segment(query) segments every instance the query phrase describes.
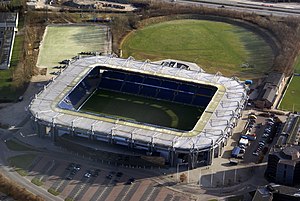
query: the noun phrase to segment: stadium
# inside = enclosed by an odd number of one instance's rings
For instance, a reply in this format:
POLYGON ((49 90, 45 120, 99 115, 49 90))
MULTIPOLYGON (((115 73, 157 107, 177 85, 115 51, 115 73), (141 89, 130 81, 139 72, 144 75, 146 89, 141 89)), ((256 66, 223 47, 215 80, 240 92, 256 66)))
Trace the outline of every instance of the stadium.
POLYGON ((158 64, 147 61, 143 62, 134 60, 133 58, 123 59, 111 56, 99 56, 85 57, 70 61, 69 65, 40 92, 34 97, 29 106, 29 110, 36 133, 41 137, 48 136, 55 140, 64 135, 86 138, 93 141, 100 141, 125 147, 131 150, 138 150, 146 155, 156 156, 164 158, 166 164, 173 166, 183 163, 189 164, 191 168, 211 164, 214 158, 219 156, 240 116, 242 110, 247 101, 247 86, 236 78, 227 78, 218 73, 214 75, 206 73, 201 70, 196 71, 189 69, 185 64, 183 67, 166 65, 166 63, 158 64))

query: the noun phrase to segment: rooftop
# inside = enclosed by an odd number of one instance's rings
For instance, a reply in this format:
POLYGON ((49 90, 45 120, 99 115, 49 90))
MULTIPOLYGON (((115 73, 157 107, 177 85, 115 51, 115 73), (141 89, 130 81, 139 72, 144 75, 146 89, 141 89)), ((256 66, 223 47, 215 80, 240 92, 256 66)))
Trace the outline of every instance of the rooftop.
POLYGON ((229 131, 233 128, 232 123, 237 120, 239 114, 247 97, 244 84, 235 78, 228 78, 218 75, 214 75, 202 72, 191 71, 179 68, 173 68, 147 62, 136 61, 131 58, 125 59, 103 56, 85 57, 74 61, 55 79, 40 92, 32 101, 30 105, 30 113, 38 120, 48 124, 54 123, 65 127, 89 130, 96 132, 106 133, 114 136, 129 139, 132 137, 137 141, 148 142, 159 145, 181 149, 203 149, 209 147, 227 136, 229 131), (105 66, 111 68, 160 76, 190 82, 216 86, 218 89, 213 98, 192 131, 186 132, 181 132, 160 128, 156 128, 146 125, 138 124, 121 120, 115 120, 67 110, 63 110, 57 107, 58 102, 84 78, 95 66, 105 66))

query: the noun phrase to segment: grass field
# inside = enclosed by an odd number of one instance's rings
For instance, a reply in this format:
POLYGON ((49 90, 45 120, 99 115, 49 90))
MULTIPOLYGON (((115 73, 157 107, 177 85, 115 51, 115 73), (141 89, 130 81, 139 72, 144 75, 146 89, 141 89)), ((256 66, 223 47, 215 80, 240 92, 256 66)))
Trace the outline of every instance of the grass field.
POLYGON ((106 51, 107 45, 107 35, 106 37, 107 29, 103 26, 69 26, 48 26, 45 32, 44 38, 41 46, 37 64, 37 66, 42 67, 53 67, 58 65, 61 60, 70 59, 75 56, 81 52, 101 52, 106 51))
POLYGON ((191 106, 182 105, 182 104, 173 103, 166 101, 160 101, 148 98, 139 97, 139 96, 130 95, 104 90, 98 90, 83 106, 80 111, 83 111, 100 114, 117 118, 125 119, 137 122, 145 123, 155 125, 183 130, 187 131, 193 128, 200 117, 204 109, 191 106))
MULTIPOLYGON (((300 76, 294 76, 284 96, 282 101, 279 106, 279 110, 280 109, 291 111, 296 111, 300 112, 300 104, 299 100, 300 94, 300 87, 299 89, 300 83, 300 76)), ((300 74, 300 58, 299 56, 295 64, 294 69, 295 74, 300 74)))
POLYGON ((259 77, 264 73, 269 71, 272 65, 274 57, 271 47, 258 35, 244 28, 226 23, 201 20, 175 20, 149 26, 131 33, 125 39, 122 45, 123 57, 132 56, 137 59, 144 59, 157 60, 170 58, 193 62, 203 67, 207 72, 214 73, 218 71, 227 76, 231 76, 235 75, 241 78, 252 78, 259 77), (254 68, 242 68, 241 65, 245 63, 249 64, 254 68))
POLYGON ((294 76, 287 90, 281 103, 280 104, 279 108, 285 110, 292 111, 296 111, 300 112, 300 103, 299 99, 300 95, 300 87, 299 89, 300 83, 300 76, 294 76))

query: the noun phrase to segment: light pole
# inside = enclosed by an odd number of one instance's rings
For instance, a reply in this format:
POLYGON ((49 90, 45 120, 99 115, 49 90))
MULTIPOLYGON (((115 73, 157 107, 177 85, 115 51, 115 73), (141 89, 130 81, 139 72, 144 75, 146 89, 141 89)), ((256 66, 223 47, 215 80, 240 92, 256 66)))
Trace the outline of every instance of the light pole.
POLYGON ((202 172, 201 173, 202 169, 200 169, 199 174, 199 186, 201 187, 202 186, 201 182, 202 172))
POLYGON ((179 163, 177 163, 177 181, 179 181, 179 163))
POLYGON ((211 187, 213 187, 213 172, 211 170, 211 187))

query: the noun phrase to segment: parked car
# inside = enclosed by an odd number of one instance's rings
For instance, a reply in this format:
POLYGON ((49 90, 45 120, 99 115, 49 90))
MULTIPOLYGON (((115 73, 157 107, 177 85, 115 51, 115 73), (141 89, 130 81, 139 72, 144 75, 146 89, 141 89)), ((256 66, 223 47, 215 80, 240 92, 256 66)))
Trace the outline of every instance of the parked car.
POLYGON ((244 149, 246 149, 246 145, 239 145, 239 148, 244 149))
POLYGON ((257 119, 257 116, 253 114, 250 114, 249 117, 249 119, 257 119))
POLYGON ((91 173, 88 172, 84 174, 84 177, 89 178, 91 177, 91 173))
POLYGON ((231 153, 231 157, 237 157, 237 156, 240 152, 241 148, 237 146, 235 147, 234 148, 231 153))
POLYGON ((230 159, 229 164, 232 165, 238 165, 238 160, 230 159))
POLYGON ((262 138, 268 138, 269 136, 269 134, 264 134, 263 133, 262 138))
POLYGON ((241 148, 239 153, 242 154, 244 154, 246 150, 245 148, 241 148))

